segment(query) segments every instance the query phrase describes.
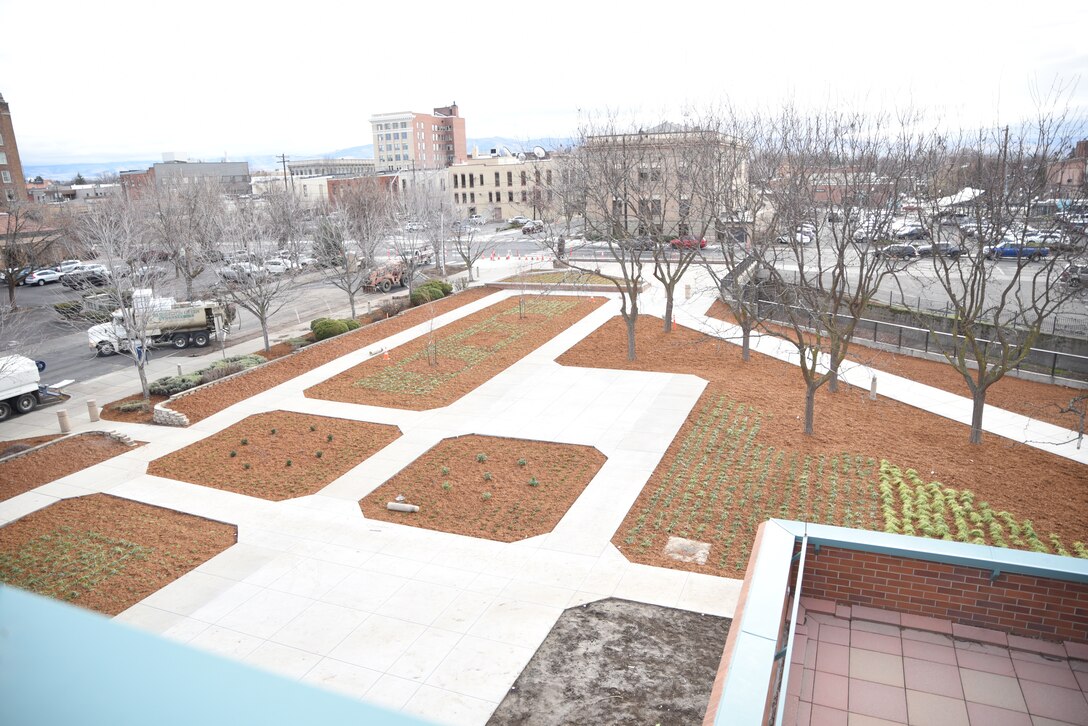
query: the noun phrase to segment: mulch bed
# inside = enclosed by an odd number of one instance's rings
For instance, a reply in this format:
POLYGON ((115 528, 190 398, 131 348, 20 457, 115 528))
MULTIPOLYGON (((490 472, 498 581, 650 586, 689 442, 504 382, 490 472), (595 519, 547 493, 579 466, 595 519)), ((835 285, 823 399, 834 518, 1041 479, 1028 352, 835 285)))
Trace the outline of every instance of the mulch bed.
MULTIPOLYGON (((67 438, 31 453, 0 463, 0 501, 6 500, 68 475, 109 459, 131 449, 123 443, 100 433, 86 433, 67 438)), ((36 437, 36 439, 52 439, 57 437, 36 437)), ((24 443, 35 439, 24 439, 24 443)))
POLYGON ((359 502, 365 517, 458 534, 510 542, 551 531, 607 460, 596 448, 499 437, 468 435, 442 441, 359 502), (420 512, 412 513, 390 511, 385 507, 402 494, 406 503, 420 505, 420 512))
MULTIPOLYGON (((1076 431, 1080 424, 1075 414, 1061 412, 1075 397, 1088 395, 1088 390, 1006 376, 990 387, 986 399, 987 404, 1076 431)), ((858 344, 852 344, 847 359, 862 364, 952 393, 970 398, 971 394, 962 376, 949 364, 881 350, 858 344)), ((720 301, 716 301, 707 312, 708 316, 731 322, 734 320, 727 306, 720 301)))
POLYGON ((63 434, 54 434, 10 440, 0 442, 0 458, 22 451, 29 449, 59 438, 63 434))
POLYGON ((169 405, 171 409, 186 414, 191 424, 202 420, 256 394, 287 381, 305 372, 414 326, 431 318, 475 301, 495 292, 485 288, 473 288, 425 305, 408 310, 394 317, 371 324, 317 345, 304 348, 295 355, 287 356, 231 380, 229 385, 210 386, 178 399, 169 405))
POLYGON ((117 615, 237 542, 237 530, 235 526, 103 494, 95 494, 60 501, 0 528, 0 581, 109 615, 117 615))
POLYGON ((307 390, 305 394, 312 398, 392 408, 426 410, 449 405, 519 360, 605 303, 605 298, 554 295, 534 296, 525 297, 523 316, 519 299, 512 298, 439 329, 433 337, 426 335, 390 351, 387 356, 375 357, 307 390))
MULTIPOLYGON (((867 391, 844 385, 836 395, 822 388, 816 396, 814 436, 802 434, 804 387, 797 367, 754 352, 749 363, 742 362, 739 347, 679 326, 665 335, 661 319, 639 316, 637 338, 638 361, 626 361, 626 328, 617 316, 558 359, 564 365, 689 373, 711 381, 695 411, 711 396, 723 396, 751 407, 761 416, 757 439, 763 446, 814 457, 857 455, 916 469, 926 481, 938 480, 947 486, 972 490, 979 499, 986 500, 995 508, 1032 520, 1039 532, 1054 532, 1068 540, 1083 540, 1088 529, 1088 467, 990 434, 979 447, 968 444, 968 427, 887 398, 869 401, 867 391)), ((651 501, 668 470, 679 457, 696 421, 690 416, 612 541, 631 558, 648 564, 699 571, 715 567, 680 563, 663 555, 666 533, 644 529, 641 534, 653 540, 650 548, 634 550, 623 542, 651 501)), ((732 543, 727 566, 716 573, 736 576, 743 572, 751 539, 739 538, 732 543)), ((819 521, 841 524, 848 502, 839 501, 819 521)), ((805 498, 770 513, 770 517, 801 518, 796 508, 805 498)), ((776 484, 767 482, 769 493, 776 484)))
POLYGON ((150 404, 147 410, 122 411, 117 409, 122 405, 143 400, 143 393, 138 393, 107 404, 100 409, 100 418, 104 420, 133 423, 152 424, 153 418, 154 406, 159 403, 168 400, 169 396, 155 395, 150 395, 150 404))
POLYGON ((282 411, 275 411, 249 417, 214 435, 151 462, 148 468, 149 474, 275 501, 313 494, 399 437, 401 433, 397 427, 282 411))

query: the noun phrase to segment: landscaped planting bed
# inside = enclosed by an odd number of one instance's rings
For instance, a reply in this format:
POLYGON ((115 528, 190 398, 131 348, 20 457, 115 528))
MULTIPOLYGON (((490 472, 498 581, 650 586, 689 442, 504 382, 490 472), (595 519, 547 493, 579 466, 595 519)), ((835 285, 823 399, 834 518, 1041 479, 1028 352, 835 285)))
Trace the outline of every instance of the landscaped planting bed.
POLYGON ((111 616, 119 613, 236 543, 238 530, 231 525, 102 494, 95 494, 60 501, 0 528, 0 582, 82 606, 111 616))
POLYGON ((501 279, 500 283, 522 283, 538 285, 602 285, 609 286, 615 289, 612 280, 602 275, 574 270, 561 270, 557 271, 527 273, 501 279))
POLYGON ((375 357, 307 390, 304 394, 313 398, 376 406, 414 410, 426 410, 448 405, 493 377, 602 305, 605 298, 570 296, 527 296, 523 299, 512 298, 436 330, 434 336, 426 335, 390 351, 388 357, 375 357))
POLYGON ((239 402, 347 354, 355 351, 449 311, 482 298, 495 291, 484 288, 473 288, 440 300, 408 310, 394 317, 371 324, 316 345, 307 347, 295 354, 279 358, 266 365, 231 379, 228 383, 209 386, 184 396, 169 404, 170 408, 186 415, 191 423, 202 420, 239 402))
POLYGON ((927 481, 941 481, 946 488, 970 492, 976 501, 987 501, 994 512, 1007 512, 1018 522, 1029 519, 1045 545, 1053 532, 1069 550, 1088 533, 1088 466, 988 434, 980 447, 969 445, 966 426, 889 399, 868 400, 868 391, 844 385, 835 395, 822 388, 817 394, 814 436, 802 435, 803 384, 797 367, 754 352, 749 363, 742 362, 739 348, 680 326, 665 335, 660 319, 642 316, 638 322, 637 361, 627 362, 625 327, 616 317, 558 359, 562 364, 689 373, 709 380, 707 388, 612 540, 632 560, 651 564, 742 577, 756 525, 767 518, 776 517, 884 530, 879 483, 881 460, 920 472, 927 481), (670 534, 712 543, 711 555, 706 565, 678 563, 661 552, 670 534))
POLYGON ((442 441, 362 500, 360 506, 365 517, 464 535, 511 542, 551 531, 607 460, 596 448, 509 438, 468 435, 442 441), (402 495, 406 503, 418 505, 421 511, 413 513, 390 511, 385 505, 402 495))
MULTIPOLYGON (((1072 399, 1088 394, 1088 390, 1018 378, 1013 376, 1005 376, 988 390, 986 404, 1075 430, 1079 427, 1078 417, 1072 413, 1062 413, 1061 409, 1068 407, 1072 399)), ((949 363, 919 358, 906 354, 898 354, 855 343, 849 348, 848 361, 869 366, 877 370, 878 386, 881 372, 889 373, 965 397, 971 396, 963 377, 949 363)), ((708 316, 732 322, 733 318, 727 306, 720 301, 716 301, 707 312, 708 316)))
POLYGON ((275 411, 249 417, 214 435, 151 462, 148 467, 149 474, 276 501, 314 494, 401 435, 397 427, 282 411, 275 411))
POLYGON ((131 449, 128 445, 100 432, 92 432, 69 437, 33 452, 0 463, 0 502, 111 458, 131 449))

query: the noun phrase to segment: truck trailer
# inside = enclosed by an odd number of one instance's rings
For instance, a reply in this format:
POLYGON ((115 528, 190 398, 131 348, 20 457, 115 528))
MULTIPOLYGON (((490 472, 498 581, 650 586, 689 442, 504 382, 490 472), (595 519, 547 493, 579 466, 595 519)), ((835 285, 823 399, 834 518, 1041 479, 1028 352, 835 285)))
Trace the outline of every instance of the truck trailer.
MULTIPOLYGON (((177 349, 183 349, 190 346, 205 347, 212 341, 220 339, 226 327, 223 307, 215 303, 198 301, 186 302, 176 302, 171 298, 138 298, 134 296, 135 308, 131 311, 133 318, 140 321, 140 327, 145 327, 147 340, 152 347, 171 346, 177 349)), ((133 350, 140 345, 140 331, 127 331, 124 311, 119 309, 113 312, 110 322, 94 325, 88 331, 88 344, 91 349, 104 356, 133 350)))
POLYGON ((59 389, 73 381, 64 381, 48 387, 40 385, 40 372, 45 369, 45 364, 20 355, 0 356, 0 421, 8 419, 15 413, 28 413, 39 406, 58 402, 63 399, 59 389))

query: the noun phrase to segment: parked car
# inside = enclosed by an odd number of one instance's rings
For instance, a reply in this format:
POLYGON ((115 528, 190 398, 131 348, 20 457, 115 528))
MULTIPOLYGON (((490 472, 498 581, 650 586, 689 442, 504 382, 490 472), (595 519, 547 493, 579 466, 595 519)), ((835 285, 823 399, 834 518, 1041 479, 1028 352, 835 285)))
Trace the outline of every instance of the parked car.
POLYGON ((522 215, 517 215, 507 220, 507 224, 521 226, 531 221, 530 219, 522 215))
POLYGON ((472 224, 479 226, 485 223, 483 216, 478 214, 474 214, 469 217, 468 221, 472 224))
POLYGON ((1019 259, 1026 258, 1033 261, 1049 256, 1050 250, 1046 247, 1024 243, 1014 240, 1006 240, 1001 243, 983 248, 983 253, 986 258, 992 260, 1003 258, 1015 258, 1019 259))
POLYGON ((427 229, 427 225, 423 222, 409 221, 405 227, 405 232, 423 231, 427 229))
POLYGON ((802 222, 795 228, 795 232, 815 237, 817 234, 816 226, 812 223, 808 222, 802 222))
MULTIPOLYGON (((30 267, 25 267, 15 271, 14 275, 17 285, 23 285, 26 277, 33 271, 30 267)), ((0 272, 0 281, 2 281, 6 284, 8 277, 6 272, 0 272)))
POLYGON ((912 259, 918 255, 918 252, 914 246, 907 244, 891 244, 876 250, 874 254, 880 258, 903 259, 912 259))
POLYGON ((72 289, 83 289, 93 287, 104 287, 112 284, 112 278, 109 272, 103 265, 88 265, 63 275, 60 281, 63 285, 72 289))
POLYGON ((918 245, 916 248, 917 254, 922 257, 929 256, 939 256, 955 258, 961 255, 963 251, 959 247, 949 243, 938 242, 937 243, 918 245))
POLYGON ((64 260, 53 268, 62 273, 67 273, 72 271, 83 264, 80 260, 71 259, 69 260, 64 260))
POLYGON ((522 234, 531 234, 542 231, 544 228, 544 224, 542 220, 532 220, 522 225, 522 234))
POLYGON ((617 241, 617 245, 624 249, 636 251, 652 251, 656 246, 655 240, 650 237, 645 236, 633 238, 623 239, 617 241))
POLYGON ((224 281, 229 282, 242 282, 262 277, 267 274, 267 271, 252 263, 246 262, 236 262, 216 270, 217 276, 224 281))
POLYGON ((806 245, 812 243, 815 238, 811 235, 801 232, 796 232, 786 235, 779 235, 775 240, 775 244, 793 244, 806 245))
POLYGON ((55 269, 51 268, 46 268, 33 271, 26 276, 20 284, 42 286, 48 283, 52 283, 59 282, 64 275, 55 269))
POLYGON ((139 280, 145 280, 158 279, 164 277, 167 272, 166 267, 155 265, 143 265, 132 268, 130 274, 139 280))
POLYGON ((1060 282, 1073 287, 1079 287, 1088 282, 1088 263, 1074 263, 1067 266, 1061 273, 1059 277, 1060 282))
POLYGON ((673 249, 704 249, 707 245, 705 238, 698 238, 692 235, 683 235, 679 237, 672 239, 669 244, 673 249))
POLYGON ((895 232, 894 238, 904 240, 916 240, 929 239, 930 236, 927 230, 919 226, 902 227, 895 232))

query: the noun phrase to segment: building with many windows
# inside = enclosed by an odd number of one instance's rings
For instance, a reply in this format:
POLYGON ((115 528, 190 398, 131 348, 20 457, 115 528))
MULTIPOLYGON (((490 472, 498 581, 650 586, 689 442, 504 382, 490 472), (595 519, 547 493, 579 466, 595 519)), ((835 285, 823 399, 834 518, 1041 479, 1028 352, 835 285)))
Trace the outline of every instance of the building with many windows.
POLYGON ((549 212, 556 201, 553 192, 555 159, 549 157, 524 159, 512 156, 493 156, 470 160, 449 167, 446 191, 452 194, 454 208, 463 219, 479 213, 487 222, 500 222, 519 215, 533 219, 544 218, 550 221, 552 216, 549 212))
POLYGON ((458 115, 458 107, 455 103, 446 107, 434 108, 432 114, 423 114, 410 111, 380 114, 371 117, 375 161, 379 172, 384 172, 411 169, 440 169, 467 160, 465 121, 458 115))
POLYGON ((220 185, 224 193, 232 195, 251 194, 251 177, 248 162, 193 162, 173 159, 171 154, 164 154, 164 161, 153 165, 150 169, 143 171, 121 171, 120 176, 122 187, 127 195, 138 194, 141 189, 150 185, 162 188, 166 187, 205 183, 214 183, 220 185))
POLYGON ((2 199, 24 201, 28 198, 9 106, 0 93, 0 195, 2 199))
POLYGON ((346 158, 333 159, 329 158, 314 159, 293 161, 286 162, 291 177, 312 177, 323 176, 327 177, 360 176, 370 176, 375 174, 376 168, 376 159, 346 158))

